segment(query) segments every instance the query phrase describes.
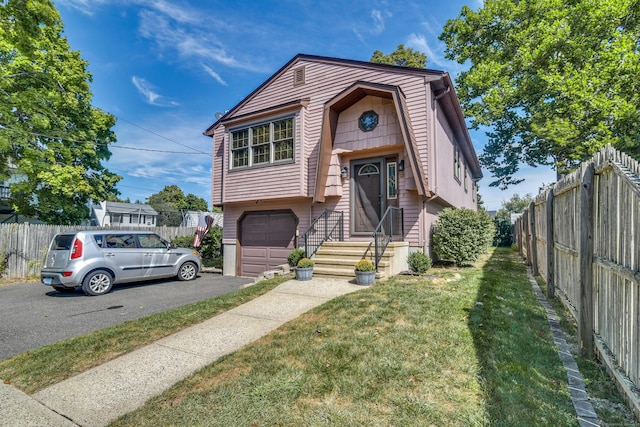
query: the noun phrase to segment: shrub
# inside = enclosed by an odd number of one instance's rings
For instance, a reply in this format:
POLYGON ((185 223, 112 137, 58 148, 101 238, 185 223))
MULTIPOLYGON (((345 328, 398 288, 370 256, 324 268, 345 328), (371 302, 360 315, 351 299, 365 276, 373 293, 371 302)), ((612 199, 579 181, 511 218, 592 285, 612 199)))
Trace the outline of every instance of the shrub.
POLYGON ((512 243, 512 226, 510 221, 505 219, 496 219, 495 222, 496 231, 493 244, 496 246, 510 247, 512 243))
POLYGON ((297 267, 300 268, 310 268, 314 266, 314 261, 308 258, 301 258, 297 263, 297 267))
POLYGON ((411 253, 408 257, 407 261, 411 271, 418 274, 423 274, 427 272, 432 265, 432 261, 430 257, 422 252, 415 251, 411 253))
POLYGON ((298 265, 298 263, 301 259, 305 257, 305 253, 303 249, 299 248, 295 248, 288 254, 287 259, 289 265, 293 267, 298 265))
POLYGON ((495 232, 495 226, 492 219, 486 211, 474 211, 467 209, 446 208, 441 211, 433 229, 433 250, 440 259, 454 261, 458 266, 473 262, 491 246, 495 232))
POLYGON ((374 271, 375 269, 375 265, 370 261, 366 259, 363 259, 356 263, 355 268, 356 271, 363 271, 365 272, 370 271, 374 271))
MULTIPOLYGON (((200 247, 197 248, 202 257, 203 261, 216 260, 222 258, 222 228, 216 225, 213 225, 205 236, 200 247)), ((189 236, 178 236, 171 241, 171 244, 181 247, 193 248, 194 235, 189 236)))

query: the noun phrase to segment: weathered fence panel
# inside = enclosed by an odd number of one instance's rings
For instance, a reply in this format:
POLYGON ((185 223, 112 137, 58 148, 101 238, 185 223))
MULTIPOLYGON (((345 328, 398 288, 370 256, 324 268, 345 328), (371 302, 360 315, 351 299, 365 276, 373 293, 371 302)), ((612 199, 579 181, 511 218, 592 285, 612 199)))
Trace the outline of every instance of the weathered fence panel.
MULTIPOLYGON (((24 279, 38 277, 49 244, 53 236, 59 232, 89 229, 100 229, 100 227, 94 227, 64 226, 22 223, 24 224, 10 223, 12 224, 0 224, 0 271, 3 279, 24 279)), ((179 236, 190 236, 195 234, 195 227, 140 227, 135 230, 150 230, 169 241, 179 236)), ((112 226, 107 229, 127 229, 127 227, 120 227, 112 226)))
POLYGON ((549 295, 557 294, 578 322, 583 353, 588 355, 595 350, 607 366, 614 367, 612 371, 636 415, 640 417, 640 398, 634 390, 640 387, 640 163, 608 146, 599 152, 589 161, 582 164, 578 170, 562 179, 552 187, 535 198, 535 230, 527 224, 531 221, 523 215, 516 223, 514 229, 521 254, 529 264, 537 261, 536 269, 547 282, 549 295))

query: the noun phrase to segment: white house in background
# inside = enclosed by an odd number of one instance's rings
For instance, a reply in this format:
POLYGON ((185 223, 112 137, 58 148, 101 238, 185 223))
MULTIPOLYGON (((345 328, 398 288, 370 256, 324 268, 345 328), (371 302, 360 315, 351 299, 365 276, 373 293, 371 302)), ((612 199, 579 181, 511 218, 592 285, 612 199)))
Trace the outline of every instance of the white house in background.
POLYGON ((223 214, 219 212, 212 212, 190 211, 186 211, 183 215, 183 220, 180 226, 183 227, 196 227, 198 224, 200 213, 208 215, 212 217, 214 221, 213 220, 212 226, 216 226, 223 227, 223 214))
POLYGON ((96 205, 91 205, 91 224, 98 226, 112 226, 141 227, 157 226, 157 212, 150 205, 142 204, 103 201, 96 205))

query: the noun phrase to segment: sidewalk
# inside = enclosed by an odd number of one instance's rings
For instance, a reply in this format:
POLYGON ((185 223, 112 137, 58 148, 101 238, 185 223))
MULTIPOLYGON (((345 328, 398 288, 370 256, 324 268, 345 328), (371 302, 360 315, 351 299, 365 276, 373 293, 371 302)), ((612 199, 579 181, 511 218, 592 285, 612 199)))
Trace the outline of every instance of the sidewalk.
POLYGON ((245 304, 97 367, 29 396, 9 385, 0 384, 0 426, 49 426, 54 427, 101 426, 141 406, 150 398, 162 392, 199 369, 225 355, 233 352, 265 335, 287 322, 333 298, 362 289, 362 287, 348 282, 347 279, 314 278, 310 281, 287 281, 271 291, 245 304))

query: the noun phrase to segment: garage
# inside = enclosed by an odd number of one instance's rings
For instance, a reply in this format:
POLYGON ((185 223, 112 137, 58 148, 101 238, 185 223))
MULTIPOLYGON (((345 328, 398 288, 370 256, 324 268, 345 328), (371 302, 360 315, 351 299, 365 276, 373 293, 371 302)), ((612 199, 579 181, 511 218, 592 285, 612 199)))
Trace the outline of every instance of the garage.
POLYGON ((288 254, 295 246, 295 239, 297 224, 297 218, 290 209, 283 211, 272 211, 250 212, 245 213, 239 221, 240 262, 238 274, 242 276, 253 277, 258 276, 265 271, 272 269, 279 265, 286 264, 288 254))

